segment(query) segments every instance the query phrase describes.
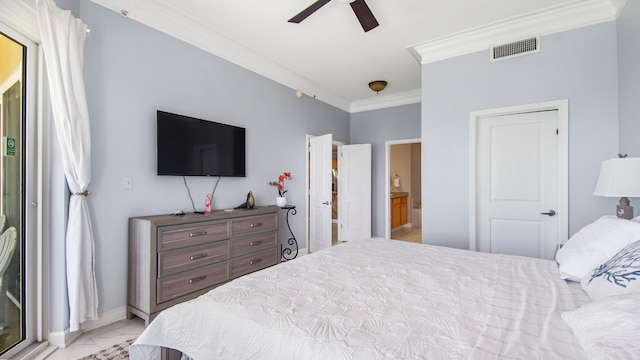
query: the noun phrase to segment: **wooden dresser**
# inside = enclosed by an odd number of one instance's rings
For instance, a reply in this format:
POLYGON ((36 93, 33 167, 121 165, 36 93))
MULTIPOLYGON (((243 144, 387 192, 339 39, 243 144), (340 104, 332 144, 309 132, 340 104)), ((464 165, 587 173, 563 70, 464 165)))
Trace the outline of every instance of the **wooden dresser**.
POLYGON ((196 297, 232 279, 275 264, 279 261, 278 232, 278 207, 261 207, 252 209, 238 209, 231 211, 218 210, 206 215, 198 214, 186 214, 182 216, 165 215, 134 217, 129 219, 128 303, 127 315, 130 319, 135 315, 145 320, 146 325, 162 310, 176 304, 196 297))

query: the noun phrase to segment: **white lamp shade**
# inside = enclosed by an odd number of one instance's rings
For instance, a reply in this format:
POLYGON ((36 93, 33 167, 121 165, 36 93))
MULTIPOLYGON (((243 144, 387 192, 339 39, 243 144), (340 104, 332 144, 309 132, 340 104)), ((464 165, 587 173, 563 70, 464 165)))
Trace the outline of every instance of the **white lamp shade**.
POLYGON ((595 189, 593 195, 609 197, 640 197, 640 158, 619 158, 602 161, 598 182, 595 189))

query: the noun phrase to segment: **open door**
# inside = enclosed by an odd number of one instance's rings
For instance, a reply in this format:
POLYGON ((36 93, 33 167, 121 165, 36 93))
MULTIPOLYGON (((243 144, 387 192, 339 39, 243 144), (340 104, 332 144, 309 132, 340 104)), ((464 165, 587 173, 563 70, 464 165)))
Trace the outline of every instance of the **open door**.
POLYGON ((309 226, 309 252, 315 252, 331 246, 332 206, 331 202, 332 196, 332 134, 325 135, 311 138, 309 151, 310 163, 309 174, 310 178, 309 199, 310 203, 309 208, 310 223, 309 226))
POLYGON ((340 241, 346 241, 371 238, 371 144, 359 144, 357 145, 344 145, 338 147, 338 167, 340 170, 340 175, 338 179, 339 203, 338 215, 339 219, 338 237, 340 241))

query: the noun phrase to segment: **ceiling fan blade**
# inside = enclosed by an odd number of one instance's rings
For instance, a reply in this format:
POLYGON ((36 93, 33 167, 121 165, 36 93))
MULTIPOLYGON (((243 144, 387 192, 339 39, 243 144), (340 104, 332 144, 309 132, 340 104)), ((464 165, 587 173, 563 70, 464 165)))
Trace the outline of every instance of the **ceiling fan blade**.
POLYGON ((295 23, 299 23, 305 19, 323 6, 327 4, 330 0, 318 0, 305 9, 295 16, 288 20, 288 22, 295 23))
POLYGON ((365 0, 356 0, 350 4, 364 31, 367 32, 371 30, 379 25, 375 17, 366 3, 365 0))

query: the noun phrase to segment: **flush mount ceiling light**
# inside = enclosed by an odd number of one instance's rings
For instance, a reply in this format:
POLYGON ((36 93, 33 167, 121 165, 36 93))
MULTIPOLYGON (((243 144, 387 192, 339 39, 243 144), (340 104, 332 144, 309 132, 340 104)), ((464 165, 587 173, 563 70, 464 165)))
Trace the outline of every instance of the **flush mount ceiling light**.
POLYGON ((387 84, 387 82, 382 80, 375 80, 377 81, 373 81, 368 84, 370 89, 375 92, 378 93, 383 90, 384 90, 387 84))

